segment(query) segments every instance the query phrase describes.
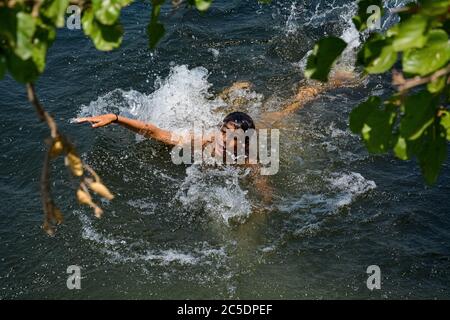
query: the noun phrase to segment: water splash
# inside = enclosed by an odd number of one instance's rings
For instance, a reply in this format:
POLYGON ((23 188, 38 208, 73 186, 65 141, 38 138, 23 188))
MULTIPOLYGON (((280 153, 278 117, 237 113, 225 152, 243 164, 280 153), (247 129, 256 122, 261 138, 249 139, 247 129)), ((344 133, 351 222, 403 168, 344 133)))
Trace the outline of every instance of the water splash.
MULTIPOLYGON (((313 28, 315 30, 322 30, 323 33, 317 37, 320 38, 329 35, 330 30, 325 28, 323 31, 323 25, 333 27, 331 32, 339 32, 332 35, 339 36, 348 44, 337 64, 339 65, 339 69, 344 69, 352 71, 355 59, 355 50, 361 45, 359 33, 354 26, 351 19, 356 12, 357 6, 354 2, 349 3, 339 4, 338 1, 318 1, 314 8, 305 8, 309 13, 303 23, 303 27, 313 28), (335 29, 339 29, 341 31, 336 31, 335 29)), ((305 69, 308 57, 312 52, 312 47, 301 60, 295 64, 302 70, 305 69)))
POLYGON ((204 170, 198 166, 193 165, 186 170, 187 176, 185 180, 182 184, 176 197, 189 212, 200 212, 204 211, 214 219, 221 221, 228 225, 232 222, 237 223, 244 223, 251 213, 251 206, 250 201, 246 198, 247 191, 241 188, 239 181, 246 173, 242 173, 239 168, 228 167, 204 170))
POLYGON ((298 16, 297 10, 298 10, 297 6, 297 2, 293 2, 291 5, 289 15, 285 25, 285 30, 286 34, 294 34, 299 30, 299 26, 297 22, 298 16))
POLYGON ((182 248, 154 248, 155 245, 141 239, 137 240, 131 238, 119 237, 98 231, 94 225, 91 218, 78 211, 76 212, 82 225, 82 238, 88 241, 94 246, 107 256, 110 261, 116 263, 124 263, 128 262, 141 263, 145 265, 159 266, 174 265, 195 265, 205 263, 211 263, 212 260, 218 263, 223 263, 227 256, 225 247, 212 247, 206 242, 199 243, 196 247, 182 248))
MULTIPOLYGON (((351 204, 356 198, 376 188, 376 185, 374 181, 365 179, 360 173, 354 172, 335 172, 324 178, 325 188, 320 194, 310 193, 304 193, 299 199, 287 200, 283 204, 279 205, 279 209, 284 212, 294 212, 299 210, 317 215, 315 214, 323 213, 328 215, 337 213, 340 209, 351 204)), ((321 176, 325 176, 327 174, 322 171, 321 176)))
MULTIPOLYGON (((337 62, 336 61, 337 68, 353 71, 356 57, 356 51, 361 47, 361 39, 367 38, 369 34, 368 32, 359 33, 352 21, 352 17, 356 14, 357 8, 356 2, 338 4, 339 1, 318 1, 312 12, 303 24, 303 26, 308 26, 319 29, 331 18, 337 18, 336 24, 342 25, 344 29, 338 34, 334 34, 345 41, 348 45, 337 62)), ((391 0, 383 2, 385 13, 381 22, 381 31, 386 31, 394 23, 399 20, 398 15, 390 13, 389 9, 403 6, 410 1, 406 0, 391 0)), ((312 52, 312 49, 296 64, 302 71, 306 67, 307 59, 312 52)), ((288 21, 292 21, 292 15, 289 14, 288 21)), ((320 37, 328 35, 327 31, 320 37)))
POLYGON ((156 90, 150 94, 146 94, 133 90, 126 91, 117 89, 101 97, 87 105, 82 106, 78 116, 90 116, 114 111, 118 111, 125 116, 132 117, 146 122, 150 122, 162 128, 172 130, 188 129, 192 128, 194 122, 206 128, 216 126, 224 116, 215 110, 225 105, 220 99, 214 99, 209 90, 212 85, 207 79, 209 74, 207 69, 200 67, 190 69, 185 65, 180 65, 172 68, 169 74, 164 80, 158 79, 155 84, 156 90))
MULTIPOLYGON (((219 97, 214 98, 209 91, 212 85, 208 80, 209 73, 206 69, 201 67, 190 69, 184 65, 173 67, 165 80, 159 79, 155 85, 157 89, 151 94, 144 94, 133 90, 127 91, 117 89, 82 107, 78 116, 96 115, 111 112, 115 110, 126 116, 139 119, 173 131, 191 129, 194 124, 207 128, 216 126, 222 120, 227 109, 239 108, 252 114, 257 114, 261 108, 263 96, 248 89, 241 89, 230 92, 226 103, 219 97)), ((179 189, 176 198, 182 205, 192 212, 205 210, 209 216, 228 225, 231 221, 241 223, 247 219, 251 212, 251 205, 246 196, 247 192, 239 184, 239 180, 244 175, 237 169, 228 167, 203 170, 197 166, 191 166, 186 169, 186 176, 179 189)), ((130 205, 144 207, 149 215, 154 210, 153 205, 134 200, 130 205)))
POLYGON ((161 127, 174 130, 191 128, 195 122, 207 128, 217 125, 223 117, 223 114, 213 112, 218 108, 224 106, 221 102, 213 97, 209 90, 212 85, 208 80, 209 73, 207 69, 200 67, 190 69, 185 65, 172 67, 168 77, 164 80, 159 80, 157 84, 158 89, 147 97, 149 102, 131 111, 135 115, 141 120, 151 122, 161 127))

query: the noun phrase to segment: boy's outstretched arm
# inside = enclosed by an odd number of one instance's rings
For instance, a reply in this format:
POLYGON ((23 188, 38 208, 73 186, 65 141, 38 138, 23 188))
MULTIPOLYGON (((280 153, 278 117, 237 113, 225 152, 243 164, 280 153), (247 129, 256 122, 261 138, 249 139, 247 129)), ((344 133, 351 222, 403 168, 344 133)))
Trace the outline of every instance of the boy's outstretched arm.
POLYGON ((281 111, 264 113, 258 121, 260 123, 259 127, 272 127, 277 122, 281 120, 290 114, 301 108, 306 104, 312 101, 320 94, 331 89, 346 86, 351 86, 360 82, 356 78, 354 73, 345 71, 336 71, 330 78, 328 83, 313 82, 299 87, 297 94, 293 97, 289 103, 283 106, 281 111))
POLYGON ((182 137, 172 132, 158 127, 150 123, 146 123, 138 120, 131 119, 113 114, 105 114, 100 116, 76 118, 78 119, 74 120, 78 123, 83 123, 87 122, 91 123, 93 128, 97 128, 106 126, 112 123, 115 123, 121 125, 126 128, 143 136, 151 138, 164 143, 168 145, 176 145, 182 142, 182 137))

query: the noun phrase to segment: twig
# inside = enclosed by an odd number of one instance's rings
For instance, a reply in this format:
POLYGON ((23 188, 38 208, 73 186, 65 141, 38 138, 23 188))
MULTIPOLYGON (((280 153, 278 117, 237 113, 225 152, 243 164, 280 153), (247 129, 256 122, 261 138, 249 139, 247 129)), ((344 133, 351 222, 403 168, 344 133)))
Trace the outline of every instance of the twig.
POLYGON ((405 79, 401 72, 393 71, 393 85, 398 86, 398 91, 403 92, 412 88, 437 80, 437 79, 450 73, 450 65, 447 66, 437 71, 431 75, 427 77, 422 77, 418 76, 410 79, 405 79))
POLYGON ((59 135, 58 131, 57 126, 53 118, 48 114, 40 103, 38 99, 35 91, 34 86, 32 83, 27 83, 27 89, 28 99, 29 101, 35 108, 41 121, 45 121, 47 124, 51 132, 51 137, 54 139, 58 137, 59 135))
POLYGON ((50 182, 50 147, 45 154, 42 171, 41 176, 40 186, 41 194, 41 199, 45 216, 44 221, 44 225, 50 226, 51 220, 53 213, 53 202, 51 197, 50 182))
POLYGON ((39 11, 41 6, 43 2, 43 0, 37 0, 36 2, 35 0, 32 10, 32 16, 36 18, 39 16, 39 11))
POLYGON ((51 197, 50 178, 51 147, 56 138, 59 137, 57 126, 54 120, 45 110, 38 100, 33 83, 27 83, 27 89, 28 99, 33 106, 34 106, 41 121, 45 121, 47 124, 51 132, 51 141, 45 154, 41 176, 40 187, 41 195, 41 199, 45 216, 44 221, 44 228, 49 234, 53 234, 53 229, 51 226, 51 221, 53 217, 54 205, 51 197))
POLYGON ((408 12, 412 13, 416 13, 418 10, 418 6, 414 6, 412 7, 404 7, 392 8, 388 11, 393 14, 408 12))

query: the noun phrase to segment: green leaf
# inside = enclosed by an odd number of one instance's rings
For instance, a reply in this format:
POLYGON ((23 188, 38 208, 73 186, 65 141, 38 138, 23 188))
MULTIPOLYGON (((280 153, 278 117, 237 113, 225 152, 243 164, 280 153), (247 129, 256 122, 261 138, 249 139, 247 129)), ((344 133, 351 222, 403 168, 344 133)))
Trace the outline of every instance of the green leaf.
POLYGON ((44 71, 45 67, 46 56, 47 50, 47 46, 45 43, 41 42, 33 47, 32 54, 32 58, 39 72, 41 73, 44 71))
POLYGON ((374 110, 380 106, 382 100, 378 97, 369 97, 369 99, 353 109, 350 115, 350 121, 349 125, 352 132, 356 134, 360 134, 363 128, 369 114, 374 110))
MULTIPOLYGON (((359 1, 358 2, 358 11, 356 16, 352 18, 352 20, 355 26, 358 31, 363 31, 368 28, 367 27, 367 22, 369 18, 374 14, 367 11, 369 7, 374 5, 379 7, 380 9, 380 13, 382 16, 383 7, 381 1, 382 0, 361 0, 359 1)), ((377 17, 377 19, 381 19, 381 15, 380 17, 377 17)))
POLYGON ((65 23, 65 15, 67 8, 69 4, 69 0, 53 0, 49 1, 45 1, 41 9, 42 14, 48 18, 59 28, 64 27, 65 23))
POLYGON ((52 44, 55 38, 56 34, 55 28, 50 25, 39 24, 36 30, 34 38, 32 54, 32 58, 35 63, 38 70, 41 74, 44 71, 45 67, 47 51, 52 44))
POLYGON ((393 146, 393 139, 392 130, 396 115, 395 106, 389 105, 382 109, 380 108, 381 100, 379 97, 371 97, 367 100, 351 111, 350 118, 350 128, 353 132, 361 135, 369 152, 374 153, 382 153, 387 151, 393 146))
POLYGON ((31 15, 24 12, 18 12, 17 15, 17 26, 16 45, 14 50, 17 55, 24 60, 26 60, 31 57, 33 48, 32 39, 36 28, 36 24, 34 19, 31 15))
POLYGON ((408 160, 410 157, 408 153, 408 151, 407 142, 405 138, 399 135, 396 143, 393 149, 395 156, 402 160, 408 160))
POLYGON ((307 78, 319 80, 325 82, 327 81, 330 70, 334 62, 341 54, 347 46, 346 42, 339 38, 335 37, 329 37, 321 39, 317 42, 314 48, 313 52, 308 58, 307 65, 304 73, 307 78))
POLYGON ((446 81, 446 77, 444 76, 443 76, 427 84, 427 90, 431 93, 437 93, 441 91, 445 88, 446 81))
POLYGON ((165 33, 165 30, 164 25, 158 22, 156 23, 150 23, 148 27, 149 45, 151 49, 154 49, 165 33))
POLYGON ((32 82, 36 80, 39 75, 39 71, 34 62, 31 58, 24 60, 19 57, 13 53, 8 53, 6 57, 8 69, 10 73, 16 81, 23 83, 32 82))
POLYGON ((96 20, 92 9, 88 9, 83 12, 82 20, 83 30, 86 35, 90 37, 94 44, 97 49, 103 51, 109 51, 119 47, 121 43, 123 35, 123 30, 122 26, 118 23, 111 25, 105 25, 101 23, 96 20))
POLYGON ((443 30, 438 29, 430 31, 426 45, 420 49, 411 49, 406 51, 403 56, 403 68, 404 72, 424 76, 432 73, 445 65, 450 58, 450 46, 447 33, 443 30))
POLYGON ((448 0, 420 0, 421 8, 421 13, 431 16, 435 16, 439 15, 446 14, 450 5, 450 1, 448 0))
POLYGON ((122 8, 130 4, 133 0, 92 0, 92 4, 95 14, 95 18, 101 23, 105 25, 114 25, 119 19, 122 8))
POLYGON ((368 73, 372 74, 376 74, 383 73, 387 71, 394 65, 397 60, 397 51, 396 53, 391 45, 388 45, 383 47, 381 51, 379 56, 374 59, 367 65, 365 69, 368 73))
POLYGON ((422 15, 417 14, 412 16, 408 19, 399 23, 397 28, 389 32, 392 33, 396 33, 395 37, 393 41, 393 46, 394 50, 398 52, 407 50, 413 48, 422 48, 426 44, 427 38, 426 34, 428 26, 428 19, 422 15))
POLYGON ((424 132, 415 149, 415 153, 419 162, 424 178, 428 184, 433 184, 437 179, 442 165, 445 161, 447 157, 447 148, 446 133, 441 125, 434 123, 430 126, 424 131, 424 132))
POLYGON ((3 78, 6 73, 6 59, 1 53, 0 55, 0 81, 3 78))
POLYGON ((450 141, 450 115, 449 111, 443 111, 440 118, 440 125, 445 129, 446 135, 446 139, 450 141))
POLYGON ((204 11, 208 10, 212 3, 212 0, 195 0, 195 4, 196 8, 200 11, 204 11))
POLYGON ((410 96, 406 100, 404 106, 405 113, 400 123, 400 132, 402 136, 409 140, 414 140, 419 138, 425 130, 434 122, 434 118, 436 107, 433 97, 429 92, 425 90, 410 96))
POLYGON ((366 72, 373 74, 383 73, 387 71, 394 65, 397 60, 398 53, 394 51, 389 39, 385 39, 385 38, 378 34, 375 34, 366 41, 361 49, 358 54, 358 63, 364 65, 366 72))
POLYGON ((377 108, 373 110, 368 116, 364 124, 363 128, 361 132, 362 137, 369 152, 374 153, 383 153, 389 150, 393 143, 393 139, 392 130, 396 114, 394 111, 395 107, 387 105, 385 109, 381 110, 377 108))
POLYGON ((386 31, 386 35, 388 38, 395 37, 399 32, 399 24, 396 24, 394 25, 386 31))
POLYGON ((11 9, 0 7, 0 36, 6 39, 10 47, 15 47, 16 43, 17 27, 17 17, 16 15, 18 11, 14 9, 11 9))
POLYGON ((152 9, 151 20, 148 26, 147 31, 149 39, 149 48, 154 49, 165 33, 165 29, 163 25, 158 21, 161 8, 161 5, 165 2, 161 0, 153 0, 152 2, 153 4, 152 9))
POLYGON ((446 19, 443 23, 442 27, 440 27, 444 30, 449 34, 450 34, 450 20, 448 19, 446 19))

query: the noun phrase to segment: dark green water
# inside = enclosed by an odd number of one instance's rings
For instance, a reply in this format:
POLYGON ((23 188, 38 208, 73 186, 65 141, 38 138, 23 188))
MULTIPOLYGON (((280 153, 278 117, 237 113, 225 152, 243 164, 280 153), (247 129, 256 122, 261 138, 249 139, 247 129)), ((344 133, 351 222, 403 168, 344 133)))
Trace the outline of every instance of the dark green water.
POLYGON ((39 177, 47 131, 37 120, 24 95, 24 88, 8 78, 0 82, 1 125, 0 226, 0 298, 241 298, 450 298, 450 261, 449 162, 444 165, 442 176, 434 187, 425 186, 415 163, 398 161, 391 156, 370 156, 348 129, 348 112, 370 94, 385 96, 390 92, 389 79, 373 77, 355 89, 340 88, 326 93, 283 122, 281 134, 280 172, 269 180, 275 190, 274 202, 265 218, 251 212, 261 205, 251 188, 238 182, 236 170, 202 170, 172 164, 168 148, 151 141, 139 139, 125 129, 113 126, 97 130, 70 123, 78 115, 117 111, 170 128, 181 127, 194 120, 213 124, 221 116, 210 111, 221 104, 213 95, 237 80, 250 80, 255 86, 248 95, 254 100, 246 109, 254 115, 267 106, 275 109, 294 92, 296 83, 302 79, 301 61, 316 39, 326 34, 343 35, 348 41, 355 38, 349 23, 353 8, 350 1, 276 1, 270 6, 261 6, 252 0, 221 1, 203 16, 194 11, 165 9, 163 19, 169 32, 154 54, 147 49, 145 29, 150 7, 137 3, 123 12, 126 35, 121 49, 110 53, 98 53, 80 31, 61 30, 49 55, 47 71, 37 84, 39 94, 44 104, 56 117, 63 131, 75 140, 85 161, 94 167, 117 196, 113 202, 101 204, 107 212, 102 220, 96 220, 90 211, 77 205, 73 195, 76 184, 69 182, 67 172, 61 161, 53 166, 54 197, 67 219, 54 238, 47 237, 40 228, 42 217, 39 195, 39 177), (70 264, 82 267, 82 290, 69 291, 66 286, 66 269, 70 264), (382 273, 382 289, 371 292, 366 286, 368 265, 379 265, 382 273), (244 223, 229 226, 224 220, 232 215, 244 218, 244 223))

